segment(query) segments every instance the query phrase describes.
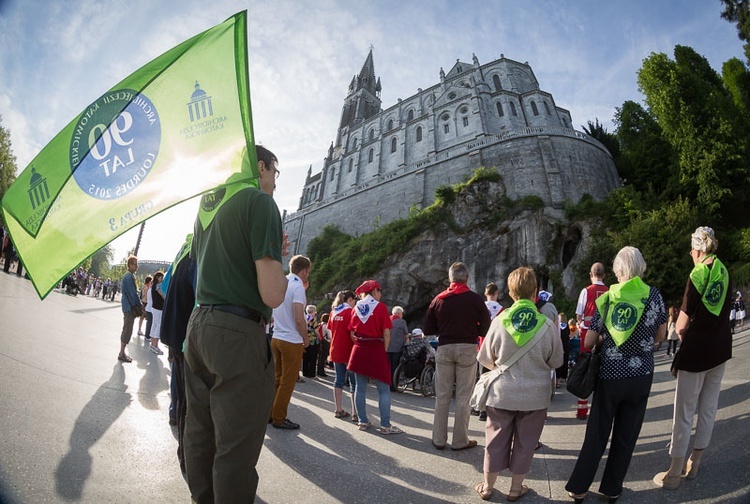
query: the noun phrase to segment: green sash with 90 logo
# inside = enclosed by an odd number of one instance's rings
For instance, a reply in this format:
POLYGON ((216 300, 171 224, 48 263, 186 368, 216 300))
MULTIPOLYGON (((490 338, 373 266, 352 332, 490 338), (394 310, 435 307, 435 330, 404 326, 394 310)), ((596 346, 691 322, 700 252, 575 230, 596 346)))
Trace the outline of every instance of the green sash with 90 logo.
POLYGON ((695 265, 690 274, 690 278, 693 284, 702 295, 702 301, 707 310, 716 316, 719 316, 727 295, 729 280, 729 276, 726 268, 720 260, 713 255, 708 255, 705 260, 709 258, 714 258, 712 269, 702 262, 695 265))
POLYGON ((608 291, 596 299, 596 303, 599 313, 602 314, 606 312, 606 303, 610 303, 607 319, 604 321, 609 333, 618 347, 622 345, 631 335, 642 316, 651 289, 637 276, 624 283, 612 285, 608 291))
POLYGON ((511 336, 520 348, 531 340, 538 331, 544 324, 546 317, 539 313, 534 303, 527 299, 520 299, 513 304, 509 309, 505 310, 498 315, 505 329, 511 336))

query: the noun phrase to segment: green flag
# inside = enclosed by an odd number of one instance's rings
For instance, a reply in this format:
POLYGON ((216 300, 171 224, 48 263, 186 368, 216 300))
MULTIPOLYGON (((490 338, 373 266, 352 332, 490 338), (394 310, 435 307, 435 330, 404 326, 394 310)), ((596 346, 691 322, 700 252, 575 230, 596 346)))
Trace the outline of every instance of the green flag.
POLYGON ((159 56, 123 80, 89 105, 59 133, 32 161, 8 190, 2 201, 3 216, 18 252, 40 297, 45 297, 65 274, 100 248, 139 223, 176 204, 212 189, 237 182, 254 183, 258 177, 252 126, 248 77, 246 10, 159 56))

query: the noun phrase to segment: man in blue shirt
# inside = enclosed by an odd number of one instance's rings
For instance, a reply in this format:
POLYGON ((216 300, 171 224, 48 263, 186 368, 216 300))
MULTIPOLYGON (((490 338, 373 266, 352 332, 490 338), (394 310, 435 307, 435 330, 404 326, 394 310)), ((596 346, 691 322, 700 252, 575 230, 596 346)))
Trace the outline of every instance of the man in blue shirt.
POLYGON ((132 358, 125 353, 126 346, 130 341, 132 334, 135 318, 140 315, 142 307, 134 275, 138 267, 137 257, 132 255, 127 258, 127 271, 123 277, 122 282, 122 291, 121 302, 123 313, 123 327, 120 339, 121 343, 120 352, 117 359, 124 362, 132 362, 132 358))

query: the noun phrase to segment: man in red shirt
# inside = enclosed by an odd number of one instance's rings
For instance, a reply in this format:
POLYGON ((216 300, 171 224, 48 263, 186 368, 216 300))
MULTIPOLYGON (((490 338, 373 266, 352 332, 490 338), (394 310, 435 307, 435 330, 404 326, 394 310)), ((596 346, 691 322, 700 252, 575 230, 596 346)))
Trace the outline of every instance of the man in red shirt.
MULTIPOLYGON (((596 299, 604 293, 608 291, 608 287, 603 282, 605 271, 602 263, 598 262, 592 265, 590 272, 591 285, 588 286, 581 291, 577 305, 576 312, 577 320, 580 330, 580 341, 584 341, 588 330, 588 326, 593 317, 596 310, 596 299)), ((587 419, 588 413, 588 399, 579 399, 576 417, 582 420, 587 419)), ((582 344, 580 348, 580 353, 592 351, 582 344)))

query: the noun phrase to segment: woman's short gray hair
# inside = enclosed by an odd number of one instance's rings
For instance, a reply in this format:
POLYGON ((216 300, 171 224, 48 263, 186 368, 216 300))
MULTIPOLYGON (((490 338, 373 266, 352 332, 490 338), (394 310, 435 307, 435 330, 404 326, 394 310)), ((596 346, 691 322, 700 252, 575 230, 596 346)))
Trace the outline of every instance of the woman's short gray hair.
POLYGON ((404 311, 403 307, 399 306, 394 306, 392 309, 392 314, 394 314, 403 315, 404 311))
POLYGON ((467 266, 462 262, 455 262, 450 266, 449 271, 449 281, 457 283, 467 283, 468 279, 469 271, 467 266))
POLYGON ((639 249, 631 246, 626 246, 619 251, 613 262, 613 271, 620 283, 631 279, 637 276, 641 277, 646 270, 647 265, 639 249))

